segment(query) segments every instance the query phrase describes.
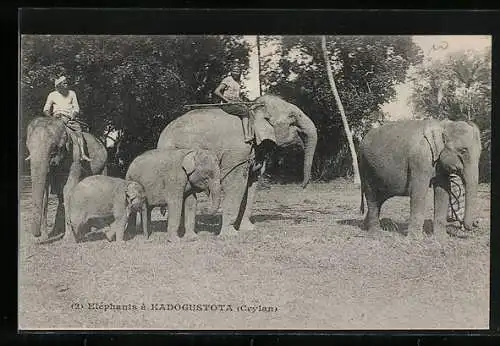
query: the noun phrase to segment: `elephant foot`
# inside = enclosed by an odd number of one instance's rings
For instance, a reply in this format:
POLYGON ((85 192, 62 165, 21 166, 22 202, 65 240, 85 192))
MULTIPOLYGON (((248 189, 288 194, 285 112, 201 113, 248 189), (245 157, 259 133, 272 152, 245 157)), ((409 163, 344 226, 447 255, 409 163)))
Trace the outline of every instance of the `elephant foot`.
POLYGON ((248 220, 242 220, 241 224, 239 228, 240 230, 249 231, 253 231, 255 230, 255 226, 251 221, 247 219, 248 220))
POLYGON ((425 240, 426 238, 426 237, 422 229, 409 229, 407 235, 407 239, 412 241, 421 242, 425 240))
POLYGON ((380 222, 377 221, 376 223, 369 223, 365 222, 364 227, 365 230, 370 234, 378 234, 383 232, 380 222))
POLYGON ((123 240, 118 240, 114 243, 117 244, 114 246, 122 247, 127 245, 127 242, 123 240))
POLYGON ((376 226, 368 229, 365 236, 367 238, 374 239, 378 239, 389 236, 389 233, 384 231, 380 226, 376 226))
POLYGON ((37 244, 44 244, 49 243, 51 239, 50 238, 47 233, 42 233, 41 235, 37 236, 33 236, 34 243, 37 244))
POLYGON ((222 229, 219 235, 219 237, 223 238, 224 239, 230 239, 235 237, 239 235, 239 231, 238 231, 231 225, 227 226, 222 227, 222 229))
POLYGON ((459 224, 451 224, 446 227, 446 233, 451 236, 454 237, 463 239, 470 238, 474 236, 474 232, 471 230, 467 230, 459 224))
POLYGON ((77 242, 77 240, 74 234, 71 233, 73 232, 65 232, 62 238, 62 241, 67 244, 76 244, 77 242))
POLYGON ((104 231, 104 234, 106 238, 109 242, 112 242, 115 238, 116 235, 115 232, 113 232, 111 228, 108 228, 108 229, 104 231))
POLYGON ((198 237, 196 233, 192 232, 188 232, 183 236, 182 240, 186 242, 192 242, 198 240, 198 237))
POLYGON ((432 230, 432 234, 438 236, 444 234, 446 234, 446 225, 442 223, 433 223, 432 230))
POLYGON ((176 234, 169 233, 169 235, 167 237, 167 242, 170 243, 179 243, 180 241, 180 239, 178 235, 176 234))

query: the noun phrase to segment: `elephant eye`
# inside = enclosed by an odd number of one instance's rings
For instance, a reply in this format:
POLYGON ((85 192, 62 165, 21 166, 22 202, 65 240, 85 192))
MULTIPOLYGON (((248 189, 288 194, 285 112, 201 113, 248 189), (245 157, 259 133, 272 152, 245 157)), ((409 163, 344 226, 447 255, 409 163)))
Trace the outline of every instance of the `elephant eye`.
POLYGON ((468 152, 467 148, 460 148, 459 151, 460 154, 464 155, 468 153, 468 152))

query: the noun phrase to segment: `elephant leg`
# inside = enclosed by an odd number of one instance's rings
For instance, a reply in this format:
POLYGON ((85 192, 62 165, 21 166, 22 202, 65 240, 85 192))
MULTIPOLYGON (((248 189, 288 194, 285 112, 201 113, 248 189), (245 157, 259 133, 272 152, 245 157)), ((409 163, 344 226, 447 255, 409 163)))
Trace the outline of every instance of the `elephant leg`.
POLYGON ((115 220, 110 226, 110 227, 116 235, 116 241, 119 242, 124 242, 124 237, 125 231, 127 227, 128 222, 129 214, 128 212, 123 213, 125 214, 115 216, 115 220))
POLYGON ((81 223, 75 223, 79 226, 73 227, 69 221, 70 220, 66 220, 65 231, 64 236, 63 234, 62 240, 67 243, 77 243, 77 235, 75 234, 81 235, 82 233, 81 226, 80 228, 81 223))
POLYGON ((44 192, 42 201, 41 222, 41 238, 40 240, 42 241, 49 238, 49 234, 47 220, 48 209, 49 187, 47 184, 45 188, 44 187, 44 192))
POLYGON ((428 191, 428 180, 427 184, 423 178, 418 180, 414 179, 411 181, 410 194, 410 217, 408 229, 408 235, 419 240, 423 238, 423 227, 425 215, 425 206, 426 198, 428 191))
POLYGON ((115 239, 113 239, 116 233, 115 234, 115 229, 109 226, 107 226, 103 229, 106 239, 110 242, 111 242, 115 239))
POLYGON ((130 215, 130 219, 128 223, 128 227, 130 232, 133 228, 134 233, 140 232, 138 231, 142 229, 141 227, 142 219, 140 213, 141 212, 132 212, 130 215))
POLYGON ((380 211, 382 203, 379 199, 380 196, 378 196, 377 192, 368 180, 366 184, 365 183, 364 191, 367 207, 367 213, 364 220, 364 226, 370 233, 374 233, 382 230, 380 222, 380 211))
POLYGON ((82 221, 76 227, 72 227, 72 230, 74 238, 76 243, 79 243, 84 236, 91 230, 91 228, 87 223, 82 221))
POLYGON ((181 222, 182 217, 183 201, 183 196, 181 195, 176 198, 171 198, 168 203, 168 211, 167 234, 167 242, 178 242, 179 240, 178 232, 181 222))
POLYGON ((222 203, 223 207, 222 227, 220 235, 227 236, 232 236, 238 234, 236 230, 238 217, 244 196, 248 187, 248 177, 249 169, 248 164, 244 164, 235 168, 231 173, 227 175, 223 181, 224 199, 222 203))
POLYGON ((150 234, 149 230, 149 226, 151 221, 151 213, 152 209, 153 208, 149 207, 145 202, 140 212, 141 214, 141 220, 142 224, 143 234, 146 239, 148 239, 150 234))
POLYGON ((185 230, 184 239, 187 241, 191 241, 197 238, 197 234, 195 232, 195 219, 196 215, 197 199, 194 193, 187 196, 184 201, 184 226, 185 230))
POLYGON ((57 195, 58 200, 58 204, 55 218, 54 223, 52 234, 54 236, 61 234, 63 234, 65 230, 65 220, 64 201, 63 194, 61 193, 57 195))
POLYGON ((77 164, 73 163, 66 183, 64 186, 63 191, 65 222, 65 233, 63 239, 70 241, 77 242, 72 231, 71 224, 69 218, 69 203, 71 193, 73 189, 77 184, 79 180, 81 170, 81 166, 77 164))
POLYGON ((62 239, 67 242, 70 243, 75 243, 77 242, 70 219, 69 202, 69 194, 72 188, 67 185, 64 188, 63 192, 64 204, 64 215, 65 231, 62 239))
POLYGON ((250 221, 255 195, 256 189, 258 184, 258 180, 254 179, 251 181, 249 181, 249 185, 244 199, 243 204, 244 209, 239 229, 241 230, 252 231, 255 229, 255 225, 250 221))
POLYGON ((433 231, 435 235, 445 234, 447 221, 447 216, 449 205, 449 180, 442 176, 437 176, 435 179, 433 189, 434 187, 434 210, 433 231))

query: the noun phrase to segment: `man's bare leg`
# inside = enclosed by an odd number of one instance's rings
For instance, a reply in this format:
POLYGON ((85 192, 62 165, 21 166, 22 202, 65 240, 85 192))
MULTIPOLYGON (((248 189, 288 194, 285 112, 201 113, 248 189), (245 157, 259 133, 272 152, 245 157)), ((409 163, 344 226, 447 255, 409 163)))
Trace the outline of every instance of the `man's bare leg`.
POLYGON ((80 132, 78 132, 77 135, 78 144, 80 149, 81 154, 81 158, 82 160, 91 161, 91 159, 85 154, 84 147, 83 134, 80 132))
POLYGON ((250 135, 249 122, 249 118, 248 116, 244 116, 243 118, 242 116, 242 121, 244 136, 246 144, 247 143, 251 142, 253 139, 250 135))

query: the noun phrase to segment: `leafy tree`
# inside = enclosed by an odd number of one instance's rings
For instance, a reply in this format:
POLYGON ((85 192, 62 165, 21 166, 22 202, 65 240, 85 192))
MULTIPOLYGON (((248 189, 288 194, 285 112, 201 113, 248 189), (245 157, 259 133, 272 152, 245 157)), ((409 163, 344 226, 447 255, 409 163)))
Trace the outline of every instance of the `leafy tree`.
POLYGON ((411 97, 411 102, 418 118, 430 118, 458 120, 473 120, 481 130, 483 149, 480 165, 480 181, 490 181, 491 122, 491 47, 482 51, 461 51, 449 54, 445 59, 422 64, 417 68, 411 78, 413 89, 411 97))
POLYGON ((163 128, 171 121, 185 112, 184 105, 191 103, 209 102, 212 91, 220 81, 230 65, 238 61, 245 73, 248 68, 248 45, 237 36, 75 36, 31 35, 22 37, 21 118, 22 134, 30 120, 39 116, 48 93, 53 90, 53 80, 59 73, 67 74, 72 89, 76 91, 82 111, 82 120, 88 124, 90 132, 103 139, 112 132, 118 132, 120 146, 111 150, 110 163, 122 162, 116 174, 123 175, 131 160, 142 151, 153 148, 163 128))
MULTIPOLYGON (((274 56, 280 56, 277 62, 270 57, 263 57, 262 80, 268 92, 276 93, 299 106, 311 117, 318 129, 318 145, 313 168, 313 178, 323 180, 352 173, 352 161, 338 108, 331 94, 330 86, 327 78, 320 37, 306 36, 284 36, 278 42, 278 48, 274 56)), ((410 65, 418 63, 422 60, 422 53, 409 36, 326 36, 326 44, 329 58, 338 92, 344 106, 346 115, 356 143, 371 126, 375 122, 383 121, 381 105, 393 99, 396 93, 395 86, 405 80, 407 71, 410 65)), ((262 37, 263 44, 278 40, 274 37, 262 37)), ((296 179, 290 171, 291 179, 296 179)), ((291 161, 294 155, 288 154, 291 161)))

